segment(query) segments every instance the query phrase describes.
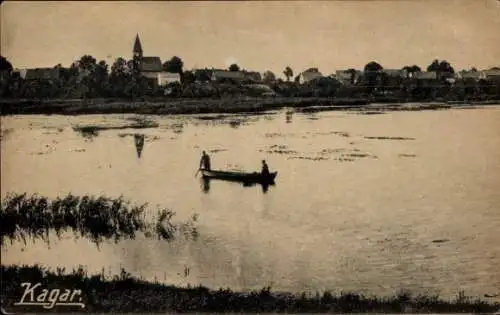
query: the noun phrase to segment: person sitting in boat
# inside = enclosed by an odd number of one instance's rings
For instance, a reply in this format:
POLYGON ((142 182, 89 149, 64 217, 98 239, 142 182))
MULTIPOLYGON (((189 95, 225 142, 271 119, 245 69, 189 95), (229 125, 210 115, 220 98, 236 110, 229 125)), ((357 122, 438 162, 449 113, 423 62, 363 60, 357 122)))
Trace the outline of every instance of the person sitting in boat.
POLYGON ((261 172, 262 176, 266 176, 266 177, 270 175, 269 169, 267 164, 265 160, 262 160, 262 168, 261 172))
POLYGON ((200 162, 200 167, 198 168, 205 170, 211 170, 210 159, 209 155, 204 151, 203 150, 202 155, 200 162))

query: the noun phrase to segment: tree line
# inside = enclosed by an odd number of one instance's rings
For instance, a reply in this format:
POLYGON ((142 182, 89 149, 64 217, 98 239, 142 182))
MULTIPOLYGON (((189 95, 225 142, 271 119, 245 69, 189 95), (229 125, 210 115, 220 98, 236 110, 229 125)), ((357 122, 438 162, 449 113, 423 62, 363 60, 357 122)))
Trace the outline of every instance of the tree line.
MULTIPOLYGON (((162 64, 162 71, 180 74, 181 83, 174 83, 161 87, 137 73, 134 61, 118 57, 110 67, 104 60, 97 61, 93 56, 85 55, 68 67, 63 67, 59 64, 53 68, 58 73, 49 80, 23 78, 13 70, 12 64, 5 57, 0 57, 0 97, 10 98, 132 98, 144 96, 165 96, 165 91, 172 97, 216 97, 246 95, 256 96, 269 90, 256 88, 246 82, 229 79, 219 82, 211 82, 212 69, 184 70, 184 63, 180 57, 174 56, 162 64)), ((455 101, 493 99, 500 99, 500 82, 494 81, 452 78, 455 70, 447 60, 433 60, 425 69, 436 74, 436 79, 418 80, 413 76, 423 70, 417 65, 404 66, 401 70, 406 70, 406 76, 392 76, 386 73, 382 65, 374 61, 366 64, 361 75, 353 68, 346 71, 351 76, 348 85, 333 76, 319 76, 312 81, 300 82, 300 73, 294 77, 294 70, 289 65, 283 70, 284 80, 278 77, 270 70, 263 72, 261 85, 266 85, 278 95, 286 97, 330 97, 353 98, 378 98, 401 101, 448 100, 455 101)), ((238 64, 231 64, 227 70, 233 72, 244 71, 238 64)), ((319 72, 318 68, 310 68, 303 72, 319 72)), ((472 73, 478 69, 471 68, 472 73)))

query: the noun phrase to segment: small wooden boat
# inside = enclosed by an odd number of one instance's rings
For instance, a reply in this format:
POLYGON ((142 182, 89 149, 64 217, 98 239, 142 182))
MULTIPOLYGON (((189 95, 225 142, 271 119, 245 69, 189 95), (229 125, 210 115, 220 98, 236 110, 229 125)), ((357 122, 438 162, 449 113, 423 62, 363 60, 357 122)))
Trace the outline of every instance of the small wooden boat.
POLYGON ((272 184, 274 183, 274 180, 277 175, 277 172, 271 172, 268 176, 264 176, 260 173, 256 172, 250 173, 231 171, 207 170, 201 170, 202 175, 204 179, 217 179, 247 183, 272 184))

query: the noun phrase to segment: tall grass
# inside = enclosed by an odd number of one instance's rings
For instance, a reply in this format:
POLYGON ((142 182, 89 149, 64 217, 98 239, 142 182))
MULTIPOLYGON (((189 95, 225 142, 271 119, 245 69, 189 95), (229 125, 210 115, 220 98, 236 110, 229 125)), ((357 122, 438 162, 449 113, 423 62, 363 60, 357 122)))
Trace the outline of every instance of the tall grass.
POLYGON ((167 209, 157 209, 157 218, 151 222, 146 220, 145 212, 148 204, 138 205, 132 205, 121 197, 117 198, 86 196, 81 197, 70 194, 64 197, 51 200, 46 197, 25 194, 10 194, 1 201, 0 216, 1 227, 0 234, 0 244, 4 245, 5 240, 10 238, 11 242, 23 240, 26 244, 27 239, 41 239, 48 242, 50 232, 54 232, 59 238, 62 232, 71 231, 77 236, 85 237, 98 244, 105 240, 112 240, 116 242, 123 239, 135 239, 137 231, 148 237, 154 237, 165 240, 170 240, 174 238, 176 232, 181 232, 186 235, 197 236, 197 232, 193 222, 174 225, 171 221, 174 213, 167 209))
POLYGON ((2 299, 7 307, 19 299, 19 288, 21 282, 40 283, 46 287, 80 289, 84 295, 88 311, 93 312, 212 312, 220 313, 235 312, 326 313, 433 313, 491 313, 500 309, 500 304, 467 297, 460 291, 455 299, 444 300, 437 296, 413 296, 409 292, 403 291, 388 297, 375 297, 346 292, 335 293, 329 292, 310 294, 303 293, 297 294, 273 292, 270 287, 250 292, 235 292, 228 289, 212 290, 202 286, 184 288, 143 281, 133 277, 123 269, 120 274, 108 279, 102 274, 90 275, 81 267, 69 273, 60 268, 55 272, 37 265, 33 266, 7 266, 1 265, 2 281, 2 299))

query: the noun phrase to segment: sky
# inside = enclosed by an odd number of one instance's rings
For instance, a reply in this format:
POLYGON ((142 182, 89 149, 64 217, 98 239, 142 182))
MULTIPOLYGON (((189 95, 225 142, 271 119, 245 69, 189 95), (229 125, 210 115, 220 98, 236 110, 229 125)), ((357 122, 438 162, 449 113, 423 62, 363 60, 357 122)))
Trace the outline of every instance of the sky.
POLYGON ((310 67, 318 67, 321 72, 328 74, 340 69, 361 68, 370 61, 377 61, 385 68, 396 68, 416 64, 425 68, 435 59, 446 59, 457 69, 467 69, 473 66, 482 69, 500 65, 500 0, 405 0, 373 1, 253 1, 142 2, 124 1, 93 2, 4 1, 0 8, 1 52, 16 68, 37 67, 52 67, 60 63, 66 67, 86 53, 100 60, 105 60, 110 64, 118 57, 131 58, 133 42, 138 32, 145 56, 158 56, 164 61, 175 55, 181 57, 186 69, 210 67, 223 68, 234 62, 244 69, 259 71, 270 70, 280 75, 285 67, 290 65, 296 74, 310 67))

